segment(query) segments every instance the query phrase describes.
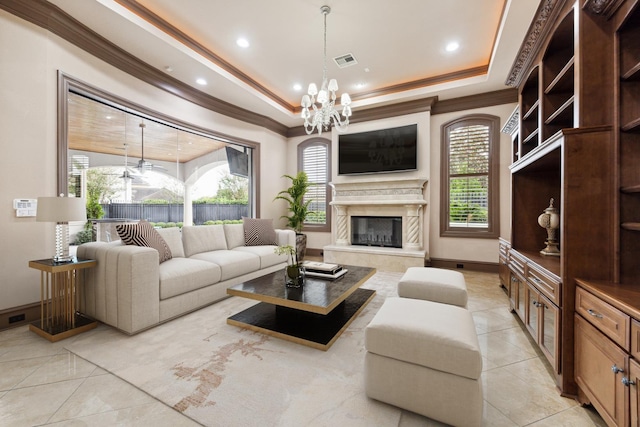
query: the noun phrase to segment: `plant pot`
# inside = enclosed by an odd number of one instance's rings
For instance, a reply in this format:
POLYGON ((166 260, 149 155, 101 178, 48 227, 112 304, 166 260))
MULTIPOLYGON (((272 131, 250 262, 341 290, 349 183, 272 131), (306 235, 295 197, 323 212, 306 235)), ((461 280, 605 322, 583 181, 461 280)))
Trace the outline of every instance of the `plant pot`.
POLYGON ((307 242, 307 235, 305 234, 300 233, 296 233, 296 250, 298 258, 298 261, 301 262, 304 258, 306 250, 307 242))
POLYGON ((303 266, 299 265, 293 266, 287 266, 284 271, 285 277, 285 283, 287 287, 298 288, 303 286, 305 278, 305 270, 303 266))

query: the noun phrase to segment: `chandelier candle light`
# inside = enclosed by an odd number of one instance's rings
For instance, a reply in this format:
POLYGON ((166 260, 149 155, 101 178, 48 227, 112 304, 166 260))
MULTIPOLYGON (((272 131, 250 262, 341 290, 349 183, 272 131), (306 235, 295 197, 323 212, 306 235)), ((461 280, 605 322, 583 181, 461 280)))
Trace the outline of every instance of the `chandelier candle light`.
POLYGON ((304 120, 305 130, 307 134, 312 134, 317 128, 318 134, 322 134, 323 128, 328 131, 333 119, 333 126, 342 131, 346 129, 349 123, 349 118, 352 114, 351 105, 351 99, 348 93, 342 93, 340 102, 343 107, 342 112, 343 120, 341 119, 340 114, 335 108, 336 94, 338 88, 337 79, 331 79, 327 82, 326 49, 327 44, 326 18, 332 9, 326 5, 320 8, 324 18, 324 40, 323 63, 323 78, 321 87, 319 92, 315 83, 310 84, 308 90, 308 94, 304 95, 301 102, 302 111, 301 116, 304 120), (312 109, 313 113, 309 110, 312 109))

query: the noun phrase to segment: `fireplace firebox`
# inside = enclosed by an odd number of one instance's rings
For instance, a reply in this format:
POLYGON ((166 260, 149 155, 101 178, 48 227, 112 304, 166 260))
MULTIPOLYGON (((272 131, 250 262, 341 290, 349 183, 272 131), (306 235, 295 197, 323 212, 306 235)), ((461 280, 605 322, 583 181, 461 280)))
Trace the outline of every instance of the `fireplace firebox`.
POLYGON ((351 245, 402 248, 402 217, 370 216, 351 216, 351 245))

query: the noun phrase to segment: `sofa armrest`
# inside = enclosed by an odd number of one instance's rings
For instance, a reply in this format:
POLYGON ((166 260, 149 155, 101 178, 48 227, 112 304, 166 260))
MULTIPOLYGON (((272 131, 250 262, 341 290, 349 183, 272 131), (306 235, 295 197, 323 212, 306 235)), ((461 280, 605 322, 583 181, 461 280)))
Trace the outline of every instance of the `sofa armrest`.
POLYGON ((96 268, 86 270, 84 289, 84 297, 81 302, 81 310, 89 316, 131 334, 135 333, 159 322, 159 252, 152 248, 97 242, 83 244, 78 247, 77 257, 95 259, 97 263, 96 268))
POLYGON ((294 231, 289 229, 276 229, 276 242, 278 246, 285 246, 290 245, 288 246, 296 247, 296 235, 294 231))

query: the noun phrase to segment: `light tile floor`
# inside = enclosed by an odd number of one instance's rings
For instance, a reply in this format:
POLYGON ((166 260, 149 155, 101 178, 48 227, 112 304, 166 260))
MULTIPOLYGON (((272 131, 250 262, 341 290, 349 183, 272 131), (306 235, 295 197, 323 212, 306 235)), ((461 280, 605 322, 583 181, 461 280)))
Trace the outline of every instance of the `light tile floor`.
MULTIPOLYGON (((36 335, 24 326, 0 332, 0 426, 190 426, 198 424, 128 383, 65 350, 65 341, 51 343, 36 335)), ((508 299, 498 284, 497 274, 465 272, 469 290, 469 308, 473 313, 483 356, 484 426, 606 426, 602 420, 592 408, 579 406, 575 400, 561 397, 557 391, 545 359, 525 333, 522 325, 508 309, 508 299)), ((398 427, 437 426, 441 424, 404 411, 398 427)))

